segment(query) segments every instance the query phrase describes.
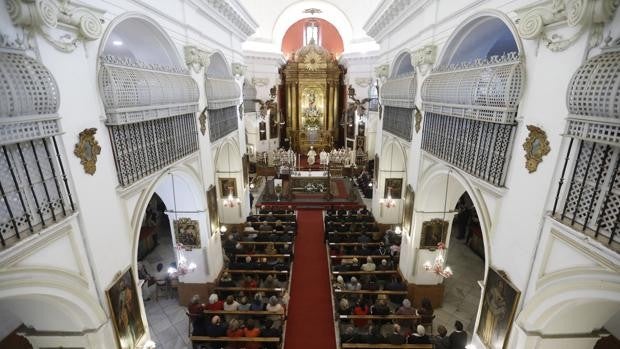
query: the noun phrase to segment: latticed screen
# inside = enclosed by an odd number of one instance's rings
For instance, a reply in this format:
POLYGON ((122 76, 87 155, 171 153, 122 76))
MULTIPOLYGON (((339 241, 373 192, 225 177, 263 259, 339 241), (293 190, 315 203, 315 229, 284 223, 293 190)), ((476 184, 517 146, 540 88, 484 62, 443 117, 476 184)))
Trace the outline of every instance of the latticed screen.
POLYGON ((217 109, 208 110, 209 127, 210 141, 214 142, 234 131, 238 129, 237 114, 237 109, 236 105, 231 107, 217 109))
POLYGON ((412 137, 412 128, 413 108, 403 108, 386 106, 384 109, 383 129, 407 141, 411 141, 412 137))
MULTIPOLYGON (((620 178, 618 174, 619 166, 620 147, 579 140, 579 146, 577 152, 577 158, 570 181, 561 215, 563 221, 569 220, 570 225, 579 225, 582 230, 591 229, 597 235, 602 235, 609 238, 609 243, 613 240, 620 241, 617 237, 619 228, 620 196, 620 178)), ((571 156, 570 151, 566 156, 571 156)))
POLYGON ((423 131, 422 149, 439 158, 446 161, 475 176, 497 186, 504 186, 507 166, 509 161, 510 149, 516 125, 492 123, 464 118, 459 118, 426 112, 423 131))
POLYGON ((54 138, 50 137, 2 146, 2 152, 0 156, 0 194, 2 198, 0 205, 0 224, 1 242, 4 246, 8 240, 15 237, 20 239, 20 234, 25 232, 34 233, 72 213, 75 209, 56 142, 54 138))
POLYGON ((120 125, 112 125, 108 127, 112 143, 120 186, 127 186, 150 174, 162 169, 180 159, 198 150, 197 129, 194 114, 192 113, 172 117, 120 125))

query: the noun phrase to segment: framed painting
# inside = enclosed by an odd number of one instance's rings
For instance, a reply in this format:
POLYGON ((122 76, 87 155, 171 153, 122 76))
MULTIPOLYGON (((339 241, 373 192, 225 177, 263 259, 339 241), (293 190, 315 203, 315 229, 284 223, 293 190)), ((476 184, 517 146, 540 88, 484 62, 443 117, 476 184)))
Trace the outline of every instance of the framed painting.
POLYGON ((235 178, 219 178, 220 184, 221 195, 222 197, 226 197, 232 193, 233 198, 234 197, 238 197, 237 193, 236 180, 235 178))
POLYGON ((218 206, 216 188, 215 186, 211 185, 207 191, 207 201, 208 211, 211 229, 211 235, 218 231, 219 227, 219 221, 218 206))
POLYGON ((445 244, 446 240, 447 230, 449 223, 450 222, 437 218, 422 223, 422 227, 420 243, 420 249, 437 249, 437 244, 441 242, 445 244))
POLYGON ((199 248, 201 247, 200 235, 199 230, 199 223, 197 220, 193 220, 189 218, 181 218, 174 221, 176 244, 182 244, 184 248, 188 249, 199 248))
POLYGON ((374 161, 373 177, 375 184, 378 183, 379 169, 379 155, 377 154, 375 154, 374 161))
POLYGON ((145 333, 145 329, 142 320, 140 312, 138 295, 135 281, 133 277, 132 269, 129 268, 117 277, 112 284, 106 291, 107 301, 109 306, 119 349, 131 349, 136 348, 137 344, 145 333))
POLYGON ((385 198, 389 195, 387 194, 390 193, 392 198, 395 199, 401 199, 402 197, 402 185, 403 179, 401 178, 386 178, 385 180, 384 195, 383 197, 385 198))
POLYGON ((495 270, 494 268, 490 267, 487 274, 487 278, 484 291, 483 302, 477 333, 484 345, 488 348, 505 348, 507 344, 516 309, 520 296, 520 292, 508 279, 503 272, 495 270))
POLYGON ((411 232, 412 223, 413 215, 414 202, 415 194, 411 185, 408 185, 406 189, 405 196, 403 214, 402 229, 406 232, 411 232))

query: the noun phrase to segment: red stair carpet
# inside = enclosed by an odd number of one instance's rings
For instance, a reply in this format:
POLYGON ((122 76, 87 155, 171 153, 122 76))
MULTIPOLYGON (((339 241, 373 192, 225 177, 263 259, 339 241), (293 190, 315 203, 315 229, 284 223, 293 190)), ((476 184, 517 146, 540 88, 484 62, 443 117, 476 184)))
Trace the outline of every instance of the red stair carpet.
POLYGON ((297 216, 298 229, 295 244, 295 251, 292 274, 291 295, 286 328, 285 349, 336 349, 334 327, 334 321, 331 300, 331 289, 324 238, 324 228, 321 210, 307 210, 299 209, 297 216))

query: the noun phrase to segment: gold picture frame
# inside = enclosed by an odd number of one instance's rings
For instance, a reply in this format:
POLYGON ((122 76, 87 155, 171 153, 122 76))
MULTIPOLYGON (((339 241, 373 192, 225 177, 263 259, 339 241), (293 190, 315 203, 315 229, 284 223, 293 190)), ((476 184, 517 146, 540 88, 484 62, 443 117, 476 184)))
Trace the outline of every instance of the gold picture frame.
POLYGON ((481 341, 486 348, 506 348, 507 344, 520 296, 520 291, 509 280, 503 272, 490 267, 488 271, 483 296, 483 303, 477 331, 477 333, 481 341))
POLYGON ((131 267, 129 267, 124 272, 120 273, 109 288, 105 291, 108 304, 116 337, 118 348, 123 349, 135 349, 145 333, 145 328, 141 316, 138 295, 136 285, 131 267))
POLYGON ((415 196, 415 193, 411 185, 407 185, 404 202, 402 226, 403 231, 407 232, 411 232, 411 229, 413 225, 413 212, 415 196))
POLYGON ((232 189, 232 196, 236 198, 238 197, 236 182, 236 178, 219 178, 221 194, 222 198, 226 197, 230 194, 232 189))
POLYGON ((219 230, 219 215, 217 197, 216 187, 212 184, 207 191, 207 204, 211 230, 211 235, 212 235, 219 230))
POLYGON ((175 237, 177 244, 182 244, 184 248, 190 250, 194 248, 200 249, 201 245, 199 223, 197 220, 193 220, 189 218, 180 218, 174 221, 175 237))
POLYGON ((242 157, 242 164, 243 178, 244 188, 246 188, 249 184, 249 163, 250 163, 248 154, 244 154, 242 157))
POLYGON ((523 149, 525 150, 525 157, 526 161, 525 166, 529 173, 534 173, 537 169, 538 165, 542 162, 542 158, 550 152, 550 145, 545 131, 538 127, 533 125, 527 125, 527 129, 529 130, 529 134, 523 145, 523 149))
POLYGON ((428 249, 435 250, 440 242, 445 244, 449 222, 440 218, 436 218, 429 221, 422 222, 422 226, 421 235, 419 249, 428 249))
POLYGON ((389 192, 391 195, 392 199, 401 199, 402 197, 402 187, 403 179, 401 178, 386 178, 385 181, 384 194, 384 198, 387 198, 389 192))
POLYGON ((80 162, 84 169, 85 173, 92 175, 96 172, 96 167, 97 157, 101 152, 101 148, 98 143, 94 136, 98 128, 88 128, 79 133, 79 142, 75 145, 74 154, 81 160, 80 162))

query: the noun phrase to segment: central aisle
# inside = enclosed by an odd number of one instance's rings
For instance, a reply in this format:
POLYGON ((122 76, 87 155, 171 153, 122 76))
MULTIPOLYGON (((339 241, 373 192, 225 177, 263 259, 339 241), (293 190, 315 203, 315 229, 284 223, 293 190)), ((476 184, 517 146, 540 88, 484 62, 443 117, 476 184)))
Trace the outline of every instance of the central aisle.
POLYGON ((334 320, 331 299, 331 289, 324 238, 324 228, 321 210, 307 210, 299 209, 297 216, 298 228, 295 243, 295 252, 293 264, 291 292, 285 340, 285 349, 314 349, 318 348, 323 349, 335 348, 334 320))

